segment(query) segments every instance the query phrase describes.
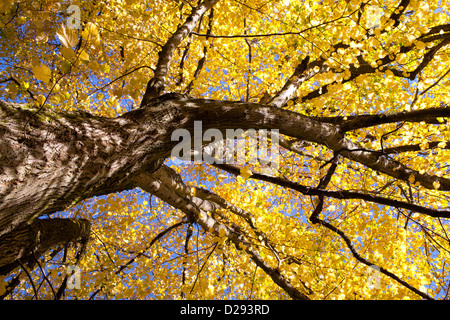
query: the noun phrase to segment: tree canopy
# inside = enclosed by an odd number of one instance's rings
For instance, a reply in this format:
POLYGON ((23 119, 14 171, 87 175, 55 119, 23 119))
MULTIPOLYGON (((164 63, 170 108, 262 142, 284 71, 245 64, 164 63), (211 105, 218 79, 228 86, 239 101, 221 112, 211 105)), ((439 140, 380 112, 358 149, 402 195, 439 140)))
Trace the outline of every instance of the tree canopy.
POLYGON ((260 0, 169 0, 25 1, 1 0, 0 13, 0 298, 14 299, 449 299, 450 290, 450 208, 450 133, 448 129, 450 114, 450 7, 448 1, 260 0), (179 141, 172 138, 175 131, 193 136, 193 153, 182 161, 172 155, 179 141), (244 161, 224 161, 224 152, 246 140, 244 161), (275 170, 259 149, 264 143, 277 148, 275 170), (207 131, 224 134, 222 142, 205 135, 207 131), (73 288, 73 269, 79 268, 80 283, 73 288), (200 145, 195 148, 197 130, 201 124, 200 145), (226 136, 232 129, 236 136, 226 136))

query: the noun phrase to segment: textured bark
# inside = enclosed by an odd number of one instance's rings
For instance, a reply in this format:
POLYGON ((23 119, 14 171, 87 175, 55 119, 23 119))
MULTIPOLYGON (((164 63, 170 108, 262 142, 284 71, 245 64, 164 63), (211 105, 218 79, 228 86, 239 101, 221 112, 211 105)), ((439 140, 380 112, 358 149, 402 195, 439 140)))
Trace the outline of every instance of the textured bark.
POLYGON ((163 94, 166 86, 166 79, 169 71, 172 58, 174 52, 183 40, 189 35, 205 12, 214 6, 219 0, 205 0, 192 10, 193 11, 188 18, 167 41, 159 53, 158 63, 154 72, 153 78, 148 82, 146 91, 141 102, 141 107, 146 106, 151 100, 160 96, 163 94))
MULTIPOLYGON (((248 244, 238 229, 221 223, 204 212, 215 212, 220 205, 216 202, 190 196, 181 178, 160 166, 179 142, 170 139, 175 129, 187 129, 194 137, 194 121, 201 121, 203 131, 212 128, 221 130, 225 137, 226 129, 278 129, 281 134, 322 145, 340 155, 398 179, 407 181, 411 174, 425 187, 434 189, 433 182, 439 181, 441 190, 450 190, 450 181, 445 178, 422 174, 386 157, 381 152, 363 149, 345 137, 346 122, 343 118, 338 122, 303 115, 273 106, 242 102, 193 99, 188 96, 170 93, 151 100, 144 106, 113 119, 98 117, 85 113, 56 113, 49 110, 34 110, 22 105, 0 102, 0 271, 6 272, 17 265, 17 259, 28 256, 32 251, 40 253, 57 244, 75 240, 87 230, 80 228, 79 233, 67 232, 60 228, 48 228, 56 234, 45 233, 45 244, 36 245, 36 228, 29 222, 36 221, 46 224, 35 218, 66 209, 78 201, 92 197, 133 188, 138 186, 184 212, 190 221, 197 223, 205 230, 217 234, 221 231, 239 248, 248 244)), ((294 299, 307 299, 308 297, 296 289, 280 272, 261 258, 257 250, 248 246, 244 250, 258 266, 294 299)), ((295 185, 290 187, 303 193, 330 196, 339 198, 354 197, 396 206, 394 202, 377 198, 315 189, 295 185)), ((409 206, 432 216, 448 217, 448 212, 436 212, 409 206)), ((417 121, 418 115, 411 113, 399 115, 403 120, 417 121)), ((448 107, 442 107, 439 112, 448 112, 448 107)), ((389 116, 390 121, 395 122, 395 116, 389 116)), ((352 125, 356 119, 348 119, 352 125)))
POLYGON ((129 165, 123 161, 127 160, 115 155, 129 151, 131 158, 139 159, 141 155, 127 148, 134 139, 134 130, 125 126, 117 126, 117 121, 123 123, 124 121, 93 117, 86 114, 56 114, 44 109, 36 115, 34 110, 1 103, 0 108, 0 213, 0 235, 9 232, 18 226, 44 214, 48 214, 61 210, 78 201, 96 194, 102 194, 120 190, 124 188, 123 182, 129 165))
POLYGON ((55 113, 48 110, 42 110, 36 114, 36 110, 1 102, 0 110, 0 237, 37 217, 64 209, 77 202, 90 197, 128 189, 134 186, 132 178, 143 172, 154 172, 179 141, 171 141, 171 134, 176 129, 187 129, 194 137, 194 121, 202 121, 203 130, 215 128, 223 131, 224 135, 226 129, 279 129, 282 134, 323 145, 347 158, 361 163, 372 169, 406 181, 413 174, 423 187, 433 188, 433 182, 439 181, 441 190, 450 190, 449 179, 419 173, 385 157, 378 152, 363 149, 344 137, 341 128, 346 123, 336 124, 326 122, 272 106, 248 103, 194 99, 176 94, 168 94, 150 101, 146 107, 135 110, 114 119, 95 117, 85 113, 55 113))

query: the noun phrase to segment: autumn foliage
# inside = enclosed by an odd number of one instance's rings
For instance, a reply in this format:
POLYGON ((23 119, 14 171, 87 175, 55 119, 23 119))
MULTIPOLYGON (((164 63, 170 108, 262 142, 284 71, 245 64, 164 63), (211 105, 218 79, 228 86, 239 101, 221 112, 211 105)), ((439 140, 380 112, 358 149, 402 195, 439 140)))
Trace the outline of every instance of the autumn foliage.
POLYGON ((89 242, 58 245, 35 259, 0 277, 0 296, 6 299, 129 299, 284 299, 295 298, 324 299, 448 299, 450 287, 449 162, 450 7, 447 1, 222 0, 217 1, 185 0, 18 1, 2 0, 0 6, 0 100, 29 104, 34 112, 83 112, 94 116, 115 118, 145 106, 167 92, 178 93, 189 99, 228 101, 230 106, 249 103, 256 108, 267 105, 302 116, 297 121, 310 121, 329 129, 329 136, 306 139, 280 134, 280 164, 276 175, 261 174, 262 164, 240 165, 181 162, 168 156, 155 177, 176 177, 167 186, 179 197, 197 205, 197 212, 174 206, 152 189, 140 187, 81 200, 48 216, 85 219, 91 223, 89 242), (67 289, 67 265, 80 266, 81 288, 67 289), (206 218, 214 219, 214 228, 206 229, 206 218), (79 29, 72 26, 79 12, 79 29))

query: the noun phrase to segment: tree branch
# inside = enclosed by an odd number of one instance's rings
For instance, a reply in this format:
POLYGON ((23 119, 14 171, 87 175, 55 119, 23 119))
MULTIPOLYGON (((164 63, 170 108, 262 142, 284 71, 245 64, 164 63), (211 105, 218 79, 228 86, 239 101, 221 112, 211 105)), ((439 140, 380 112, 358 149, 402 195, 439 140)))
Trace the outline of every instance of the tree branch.
POLYGON ((434 141, 432 142, 427 142, 427 144, 425 148, 424 148, 422 144, 406 145, 394 147, 386 148, 384 149, 384 153, 387 154, 396 154, 406 152, 423 151, 432 149, 437 148, 446 149, 450 149, 450 142, 440 141, 434 141))
POLYGON ((149 81, 141 103, 141 107, 146 106, 150 100, 159 96, 164 92, 166 85, 166 79, 169 71, 172 58, 175 50, 187 36, 191 33, 203 14, 220 0, 205 0, 195 8, 187 19, 168 40, 159 53, 159 57, 154 74, 154 77, 149 81))
MULTIPOLYGON (((255 179, 272 183, 300 192, 304 195, 313 196, 324 196, 332 198, 344 200, 359 199, 371 202, 409 210, 433 217, 450 218, 450 210, 440 210, 428 208, 420 205, 405 202, 380 196, 360 192, 345 190, 340 190, 334 191, 316 187, 316 188, 305 186, 300 184, 283 178, 265 175, 254 172, 249 179, 255 179)), ((237 176, 240 174, 240 169, 234 166, 226 164, 214 164, 213 166, 226 171, 237 176)))
MULTIPOLYGON (((422 61, 416 68, 416 69, 410 72, 387 67, 387 65, 395 61, 396 55, 387 55, 376 62, 380 62, 377 67, 373 67, 360 56, 358 57, 359 65, 358 67, 351 63, 349 67, 350 75, 346 78, 338 83, 342 84, 349 82, 355 79, 360 75, 373 73, 379 70, 382 72, 389 70, 396 76, 406 78, 410 80, 414 80, 419 72, 423 70, 427 66, 434 56, 439 50, 450 42, 450 33, 438 36, 438 39, 442 39, 442 41, 429 50, 427 52, 424 56, 422 61)), ((324 85, 317 89, 310 92, 306 95, 300 98, 295 98, 294 102, 299 103, 311 100, 327 93, 328 93, 328 86, 338 84, 335 80, 334 82, 324 85)), ((414 45, 402 46, 397 54, 403 53, 407 53, 416 48, 415 44, 414 45)), ((338 47, 346 49, 350 45, 339 43, 333 46, 335 51, 338 47)))
POLYGON ((81 240, 86 242, 89 237, 90 231, 90 222, 85 219, 65 219, 55 218, 53 219, 36 219, 31 225, 26 225, 0 237, 0 274, 6 274, 17 267, 18 259, 27 259, 32 257, 34 252, 39 256, 51 248, 57 245, 81 240))
POLYGON ((257 265, 267 273, 277 285, 284 289, 289 296, 293 299, 300 299, 304 300, 309 298, 294 287, 277 269, 270 266, 250 244, 239 230, 221 223, 205 212, 214 212, 218 207, 209 201, 190 196, 181 197, 180 193, 185 193, 191 189, 183 183, 181 179, 171 179, 171 175, 176 174, 173 170, 167 167, 163 167, 153 175, 148 173, 143 173, 135 179, 136 185, 153 194, 169 204, 185 213, 189 220, 198 224, 206 231, 218 236, 225 236, 235 245, 237 249, 245 251, 257 265), (163 180, 170 181, 169 185, 164 185, 163 180), (175 192, 173 186, 176 185, 175 192))
POLYGON ((181 221, 177 223, 176 223, 165 229, 156 235, 150 242, 147 247, 146 247, 142 250, 134 257, 129 260, 124 264, 119 267, 115 272, 115 274, 119 274, 120 273, 130 265, 135 262, 135 260, 144 255, 146 251, 148 251, 153 245, 155 243, 165 236, 167 234, 173 230, 187 223, 186 221, 181 221))
MULTIPOLYGON (((344 232, 339 229, 331 224, 321 219, 315 217, 309 220, 314 224, 319 224, 325 227, 335 233, 339 235, 344 241, 351 252, 355 259, 364 264, 370 267, 371 266, 375 265, 375 264, 362 257, 356 250, 353 246, 350 239, 346 236, 344 232)), ((391 272, 380 266, 378 266, 380 272, 391 278, 404 286, 423 298, 427 300, 434 300, 434 299, 409 284, 391 272)))
POLYGON ((319 121, 339 125, 343 132, 345 132, 370 127, 391 123, 404 122, 423 122, 431 124, 444 124, 437 118, 450 117, 450 106, 444 105, 441 107, 437 107, 418 110, 406 111, 388 114, 359 115, 343 117, 342 116, 332 117, 316 117, 315 119, 319 121))
POLYGON ((18 260, 17 260, 19 264, 22 269, 26 274, 32 286, 34 293, 34 297, 36 297, 36 300, 39 300, 38 295, 38 291, 37 293, 36 287, 32 278, 29 272, 25 266, 23 264, 19 258, 18 260))
POLYGON ((291 99, 294 95, 296 91, 302 83, 310 78, 314 75, 314 72, 309 72, 303 75, 308 68, 308 64, 310 57, 306 56, 296 68, 293 74, 286 83, 278 94, 277 94, 269 101, 269 105, 270 104, 277 107, 281 107, 285 105, 287 101, 291 99))

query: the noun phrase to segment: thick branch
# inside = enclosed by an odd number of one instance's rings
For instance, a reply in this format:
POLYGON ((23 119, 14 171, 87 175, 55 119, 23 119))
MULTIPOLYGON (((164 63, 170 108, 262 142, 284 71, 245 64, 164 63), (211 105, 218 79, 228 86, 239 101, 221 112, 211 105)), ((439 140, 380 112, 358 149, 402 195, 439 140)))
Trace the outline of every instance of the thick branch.
MULTIPOLYGON (((450 190, 450 179, 426 174, 421 174, 416 170, 411 169, 399 162, 387 158, 375 151, 363 149, 357 144, 343 137, 341 127, 330 123, 318 122, 315 118, 302 115, 297 113, 271 106, 250 103, 192 99, 187 99, 181 102, 181 109, 185 112, 195 112, 195 119, 204 123, 203 129, 216 128, 222 130, 226 128, 233 129, 239 128, 246 129, 252 128, 257 129, 278 129, 281 134, 320 144, 349 159, 360 163, 374 170, 407 182, 412 177, 424 187, 428 189, 434 189, 437 181, 440 185, 439 190, 450 190), (211 117, 221 120, 211 122, 211 117)), ((415 117, 427 118, 426 110, 416 112, 415 117)), ((448 109, 440 109, 437 113, 448 114, 448 109)), ((192 127, 186 129, 192 132, 192 127)), ((410 116, 414 114, 409 112, 410 116)))
POLYGON ((437 118, 450 117, 450 107, 445 105, 441 107, 437 107, 418 110, 406 111, 388 114, 359 115, 343 117, 342 116, 332 117, 322 117, 314 118, 319 121, 339 125, 344 132, 370 127, 391 123, 404 122, 423 122, 433 124, 444 124, 437 118))
MULTIPOLYGON (((255 179, 272 183, 300 192, 304 195, 313 196, 324 196, 332 198, 345 200, 348 199, 359 199, 371 202, 409 210, 419 213, 434 217, 450 218, 450 210, 441 210, 428 208, 420 205, 405 202, 367 193, 345 190, 336 190, 338 191, 328 190, 317 187, 317 188, 305 186, 295 182, 282 178, 260 174, 255 172, 250 177, 250 179, 255 179)), ((224 170, 237 176, 240 174, 240 169, 234 166, 226 164, 215 164, 214 166, 220 169, 224 170)))
POLYGON ((209 201, 189 196, 182 197, 179 193, 186 192, 189 188, 183 183, 179 183, 181 178, 171 179, 171 177, 175 172, 169 168, 163 167, 153 175, 146 173, 142 174, 135 179, 136 184, 145 190, 157 196, 162 200, 184 212, 187 216, 189 220, 199 224, 204 230, 210 232, 216 236, 220 236, 222 234, 235 244, 236 248, 243 250, 250 255, 251 259, 272 278, 273 281, 288 293, 291 298, 304 300, 309 298, 298 290, 275 268, 271 267, 245 239, 245 237, 237 230, 232 227, 222 224, 210 216, 205 212, 213 212, 219 206, 215 207, 209 201), (173 188, 166 186, 162 181, 164 180, 171 180, 170 185, 178 185, 176 193, 173 188))
POLYGON ((155 243, 158 241, 173 230, 187 223, 183 221, 176 223, 165 229, 156 235, 145 248, 138 253, 132 258, 118 268, 119 269, 115 271, 115 274, 119 274, 125 269, 133 263, 139 258, 145 254, 145 252, 149 250, 153 245, 155 243))
POLYGON ((166 85, 166 79, 169 71, 172 58, 176 49, 187 36, 191 33, 203 14, 220 0, 205 0, 196 7, 187 19, 168 40, 159 53, 159 57, 154 74, 154 77, 148 82, 146 90, 141 103, 141 107, 146 106, 150 100, 159 96, 164 92, 166 85))
POLYGON ((306 56, 296 68, 293 74, 286 83, 278 94, 273 97, 269 104, 274 106, 281 107, 285 105, 287 101, 293 97, 296 91, 302 83, 312 77, 313 73, 314 72, 310 72, 303 75, 308 68, 309 56, 306 56))

